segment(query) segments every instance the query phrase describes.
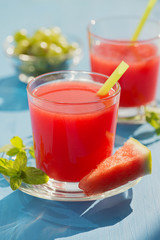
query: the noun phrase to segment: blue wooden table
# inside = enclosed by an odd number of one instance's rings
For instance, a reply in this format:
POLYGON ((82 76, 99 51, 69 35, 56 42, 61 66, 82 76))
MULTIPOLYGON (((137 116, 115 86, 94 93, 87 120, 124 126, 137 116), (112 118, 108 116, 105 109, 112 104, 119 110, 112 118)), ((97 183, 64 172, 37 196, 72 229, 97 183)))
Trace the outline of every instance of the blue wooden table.
MULTIPOLYGON (((149 147, 152 153, 153 161, 153 171, 152 175, 146 176, 134 187, 123 193, 113 197, 101 200, 86 202, 62 202, 45 200, 28 195, 18 190, 13 192, 4 178, 0 174, 0 240, 51 240, 55 239, 84 240, 104 240, 160 240, 160 139, 155 134, 153 129, 147 123, 142 125, 118 125, 116 134, 126 138, 133 136, 149 147)), ((87 35, 86 29, 87 25, 91 19, 112 15, 142 13, 146 5, 147 0, 115 0, 111 1, 107 0, 44 0, 30 0, 26 1, 16 0, 12 1, 6 0, 0 0, 0 92, 0 146, 7 144, 12 137, 17 135, 23 138, 31 135, 31 126, 26 93, 26 85, 19 81, 13 67, 8 60, 3 48, 3 43, 7 35, 12 34, 17 30, 21 28, 26 28, 30 30, 34 30, 42 26, 48 27, 57 25, 61 27, 63 31, 74 34, 82 40, 83 44, 83 59, 76 68, 80 70, 90 70, 88 54, 87 35)), ((160 20, 160 2, 158 2, 156 7, 151 15, 156 19, 160 20)), ((160 86, 156 97, 160 100, 160 86)))

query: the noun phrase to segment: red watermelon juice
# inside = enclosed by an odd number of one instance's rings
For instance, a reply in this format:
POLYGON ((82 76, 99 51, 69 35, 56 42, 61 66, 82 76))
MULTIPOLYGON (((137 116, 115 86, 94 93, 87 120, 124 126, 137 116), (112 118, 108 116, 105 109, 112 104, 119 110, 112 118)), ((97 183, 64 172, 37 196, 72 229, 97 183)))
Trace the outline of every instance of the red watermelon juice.
POLYGON ((120 41, 114 44, 109 42, 108 43, 102 42, 98 45, 95 45, 91 50, 90 55, 91 67, 92 71, 105 74, 109 76, 119 64, 123 60, 129 64, 129 68, 119 81, 121 86, 121 90, 120 107, 137 107, 148 104, 155 100, 157 84, 158 77, 159 61, 158 51, 156 45, 147 43, 139 44, 126 44, 126 42, 120 41))
POLYGON ((112 154, 114 142, 117 118, 117 114, 119 101, 119 89, 118 85, 115 86, 106 97, 101 99, 96 93, 102 85, 94 81, 83 81, 77 80, 71 81, 63 80, 61 81, 51 81, 36 87, 32 90, 28 88, 28 95, 33 134, 36 162, 37 167, 41 169, 49 175, 49 177, 58 181, 69 182, 78 182, 88 173, 97 166, 97 164, 112 154))

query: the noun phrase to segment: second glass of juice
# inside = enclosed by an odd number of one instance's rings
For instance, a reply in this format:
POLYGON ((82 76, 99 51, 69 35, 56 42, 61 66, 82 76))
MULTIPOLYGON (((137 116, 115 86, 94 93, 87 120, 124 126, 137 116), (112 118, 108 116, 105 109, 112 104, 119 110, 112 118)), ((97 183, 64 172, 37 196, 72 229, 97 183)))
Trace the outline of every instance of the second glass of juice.
POLYGON ((104 98, 100 98, 97 94, 97 92, 107 78, 107 76, 102 74, 77 71, 63 71, 59 72, 55 72, 42 75, 36 78, 29 83, 27 87, 29 106, 32 126, 35 155, 37 167, 46 172, 53 181, 53 185, 56 191, 73 192, 81 191, 78 187, 79 181, 102 161, 107 157, 111 155, 113 150, 114 144, 120 93, 120 85, 117 83, 104 98))
POLYGON ((138 40, 131 42, 131 39, 140 20, 140 17, 122 16, 117 16, 115 17, 110 17, 98 20, 92 20, 88 27, 89 48, 91 68, 92 71, 108 75, 109 76, 119 64, 123 60, 129 64, 129 68, 119 81, 121 88, 121 93, 119 113, 119 121, 123 122, 140 123, 144 121, 144 107, 148 105, 155 105, 156 93, 158 78, 160 54, 160 22, 148 19, 138 39, 138 40))

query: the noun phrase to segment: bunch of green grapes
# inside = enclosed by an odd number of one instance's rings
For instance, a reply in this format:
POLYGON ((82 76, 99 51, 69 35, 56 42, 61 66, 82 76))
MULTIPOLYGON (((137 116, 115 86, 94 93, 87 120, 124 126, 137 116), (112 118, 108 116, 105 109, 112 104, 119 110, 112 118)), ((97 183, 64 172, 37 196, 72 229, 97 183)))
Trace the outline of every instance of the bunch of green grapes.
POLYGON ((58 27, 55 27, 51 28, 41 28, 34 32, 32 36, 28 36, 27 31, 23 29, 15 33, 14 36, 15 45, 14 52, 17 55, 21 54, 25 54, 38 57, 43 57, 47 58, 56 57, 61 57, 72 54, 77 48, 79 46, 75 43, 69 43, 67 39, 62 33, 60 28, 58 27))

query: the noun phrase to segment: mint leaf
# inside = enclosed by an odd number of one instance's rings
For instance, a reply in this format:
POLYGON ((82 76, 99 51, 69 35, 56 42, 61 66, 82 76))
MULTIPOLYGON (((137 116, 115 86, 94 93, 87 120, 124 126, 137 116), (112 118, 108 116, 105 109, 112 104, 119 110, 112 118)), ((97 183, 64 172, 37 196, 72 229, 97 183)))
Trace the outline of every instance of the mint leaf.
POLYGON ((13 176, 17 175, 17 171, 14 169, 13 168, 13 161, 2 158, 0 158, 0 173, 5 175, 8 176, 13 176))
POLYGON ((27 157, 25 152, 23 151, 22 151, 18 152, 18 153, 15 160, 13 164, 13 168, 17 170, 17 171, 21 171, 22 170, 26 167, 27 163, 27 157))
POLYGON ((13 148, 12 144, 8 144, 0 148, 0 153, 4 152, 8 152, 9 150, 13 148))
POLYGON ((1 152, 7 152, 5 153, 9 156, 13 156, 17 155, 19 151, 23 149, 25 147, 21 138, 17 136, 14 137, 10 140, 11 144, 9 144, 1 148, 1 152))
POLYGON ((21 149, 24 147, 23 142, 23 141, 20 137, 16 136, 14 137, 13 137, 10 141, 12 145, 16 148, 21 149))
POLYGON ((10 177, 10 185, 13 191, 16 190, 21 186, 22 180, 21 178, 14 176, 12 177, 10 177))
POLYGON ((160 135, 160 109, 155 107, 147 107, 145 111, 146 121, 154 128, 157 135, 160 135))
POLYGON ((0 166, 7 167, 8 167, 12 168, 13 166, 13 161, 12 160, 8 160, 4 158, 0 158, 0 166))
POLYGON ((26 147, 23 143, 22 139, 20 137, 16 136, 17 137, 14 137, 10 140, 11 144, 5 145, 6 146, 0 148, 0 152, 5 152, 8 156, 13 157, 11 156, 16 156, 13 161, 4 158, 0 158, 0 173, 3 173, 2 174, 10 177, 10 185, 13 191, 20 187, 22 182, 29 184, 35 184, 33 185, 42 184, 48 182, 49 178, 42 170, 32 167, 27 167, 27 151, 35 159, 35 155, 33 146, 29 147, 26 147))
POLYGON ((32 145, 29 149, 29 153, 31 156, 31 157, 35 158, 35 156, 34 147, 32 145))
POLYGON ((16 176, 17 175, 17 171, 12 168, 8 168, 1 166, 0 167, 0 173, 5 175, 8 176, 16 176))
POLYGON ((15 156, 19 151, 19 149, 15 147, 13 147, 8 151, 5 153, 9 156, 15 156))
POLYGON ((23 182, 27 183, 28 184, 32 184, 36 185, 39 184, 43 184, 47 182, 48 182, 49 178, 43 171, 37 168, 31 167, 26 167, 25 172, 24 170, 23 182))
POLYGON ((8 176, 7 173, 7 169, 1 166, 0 167, 0 173, 8 176))

